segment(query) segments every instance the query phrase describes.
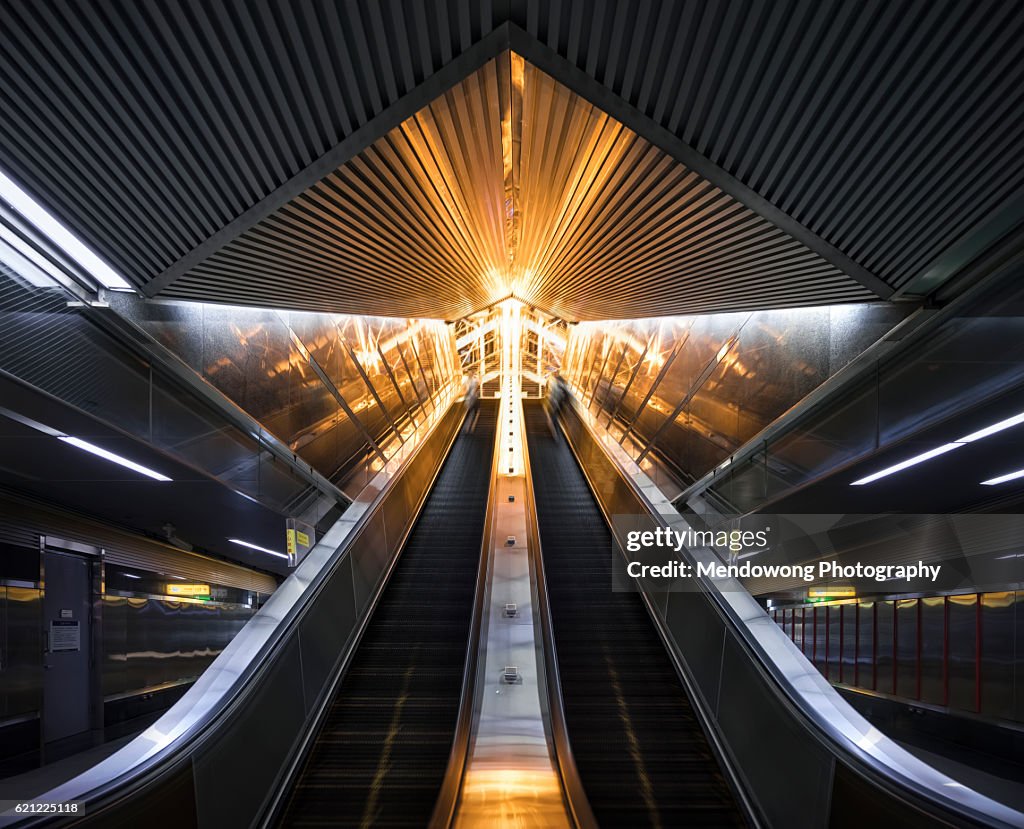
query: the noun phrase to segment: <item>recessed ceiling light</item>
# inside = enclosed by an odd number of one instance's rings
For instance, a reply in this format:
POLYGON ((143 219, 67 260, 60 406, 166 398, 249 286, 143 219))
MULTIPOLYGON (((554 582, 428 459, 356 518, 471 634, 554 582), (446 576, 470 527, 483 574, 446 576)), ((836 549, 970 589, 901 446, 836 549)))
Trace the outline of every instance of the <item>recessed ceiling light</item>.
POLYGON ((1019 414, 996 423, 958 439, 956 443, 970 443, 983 438, 1020 424, 1024 422, 1024 413, 1019 414))
POLYGON ((95 445, 76 437, 61 435, 57 439, 75 447, 159 481, 168 482, 173 479, 142 465, 95 445))
POLYGON ((1016 471, 1012 472, 990 479, 981 482, 982 485, 996 485, 1017 479, 1024 478, 1024 468, 1016 471))
POLYGON ((851 485, 856 486, 867 484, 940 455, 961 447, 966 444, 954 442, 945 444, 886 468, 866 477, 854 481, 851 485))
MULTIPOLYGON (((856 486, 867 484, 958 448, 982 439, 1007 429, 1024 423, 1024 411, 959 438, 954 441, 940 446, 855 481, 850 484, 856 486)), ((1014 478, 1024 476, 1024 471, 983 482, 985 484, 1001 483, 1014 478)))
POLYGON ((83 268, 104 287, 115 290, 133 290, 132 286, 28 194, 7 176, 0 172, 0 197, 7 202, 45 236, 83 268))
POLYGON ((234 538, 227 539, 232 543, 252 549, 263 552, 270 555, 286 559, 288 559, 287 555, 266 548, 247 541, 234 538))

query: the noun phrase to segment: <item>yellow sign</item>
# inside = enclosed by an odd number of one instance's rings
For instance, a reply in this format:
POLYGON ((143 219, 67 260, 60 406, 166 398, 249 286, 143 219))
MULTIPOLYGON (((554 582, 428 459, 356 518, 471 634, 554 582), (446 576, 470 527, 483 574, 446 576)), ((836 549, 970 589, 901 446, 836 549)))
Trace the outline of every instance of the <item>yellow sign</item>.
POLYGON ((857 596, 856 591, 854 587, 821 587, 817 588, 808 588, 808 598, 852 598, 857 596))
POLYGON ((173 596, 194 597, 209 597, 211 593, 209 584, 173 583, 167 585, 167 595, 173 596))
POLYGON ((310 545, 310 540, 308 534, 298 530, 292 529, 287 529, 286 536, 287 554, 296 556, 298 547, 308 548, 310 545))

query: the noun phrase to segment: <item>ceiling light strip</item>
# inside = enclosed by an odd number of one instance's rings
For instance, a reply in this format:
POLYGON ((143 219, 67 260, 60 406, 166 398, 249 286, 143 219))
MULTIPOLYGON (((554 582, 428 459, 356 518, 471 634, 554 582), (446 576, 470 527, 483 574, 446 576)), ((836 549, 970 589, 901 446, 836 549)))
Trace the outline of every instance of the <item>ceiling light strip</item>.
MULTIPOLYGON (((858 486, 868 484, 956 449, 1024 423, 1024 412, 1022 412, 959 438, 954 441, 942 445, 852 482, 851 486, 858 486)), ((1024 471, 982 482, 988 485, 1002 482, 1018 477, 1024 476, 1024 471)))

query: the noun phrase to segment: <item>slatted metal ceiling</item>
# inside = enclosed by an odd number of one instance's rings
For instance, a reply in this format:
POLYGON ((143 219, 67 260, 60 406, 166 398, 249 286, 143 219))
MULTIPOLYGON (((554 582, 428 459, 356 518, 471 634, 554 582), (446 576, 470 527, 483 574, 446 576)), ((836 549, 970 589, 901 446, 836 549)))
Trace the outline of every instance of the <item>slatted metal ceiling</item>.
POLYGON ((635 316, 871 299, 871 293, 824 260, 543 73, 506 52, 338 170, 170 285, 164 293, 171 297, 280 304, 359 313, 456 318, 511 294, 569 319, 613 318, 625 307, 635 316), (523 125, 512 142, 511 121, 523 125), (514 75, 518 95, 507 94, 514 75))
POLYGON ((455 318, 502 295, 489 275, 504 267, 504 229, 498 62, 494 60, 264 221, 172 284, 165 292, 166 296, 233 301, 378 315, 455 318))
POLYGON ((0 13, 0 161, 136 285, 147 284, 347 137, 353 135, 509 20, 566 65, 580 69, 621 102, 678 138, 894 288, 907 286, 953 245, 970 236, 1023 189, 1024 174, 1024 6, 1014 0, 850 3, 841 0, 711 1, 702 2, 567 0, 479 3, 336 2, 332 0, 181 2, 6 0, 0 13))
POLYGON ((627 307, 633 317, 814 304, 870 299, 874 294, 770 223, 539 70, 526 63, 519 195, 522 224, 517 254, 522 272, 516 294, 567 319, 608 319, 627 307))

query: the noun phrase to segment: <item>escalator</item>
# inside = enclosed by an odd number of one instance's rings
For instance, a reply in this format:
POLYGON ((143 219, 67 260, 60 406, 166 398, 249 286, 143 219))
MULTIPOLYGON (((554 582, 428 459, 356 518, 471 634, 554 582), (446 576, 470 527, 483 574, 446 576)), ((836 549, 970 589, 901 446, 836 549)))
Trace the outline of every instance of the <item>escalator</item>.
POLYGON ((667 652, 639 594, 612 592, 612 536, 564 435, 553 436, 540 401, 525 401, 525 417, 541 544, 569 742, 591 808, 600 827, 744 826, 743 818, 667 652))
POLYGON ((487 504, 498 406, 496 400, 481 400, 478 416, 469 422, 454 443, 382 595, 282 811, 279 825, 352 827, 423 826, 428 823, 443 780, 457 720, 487 504))

